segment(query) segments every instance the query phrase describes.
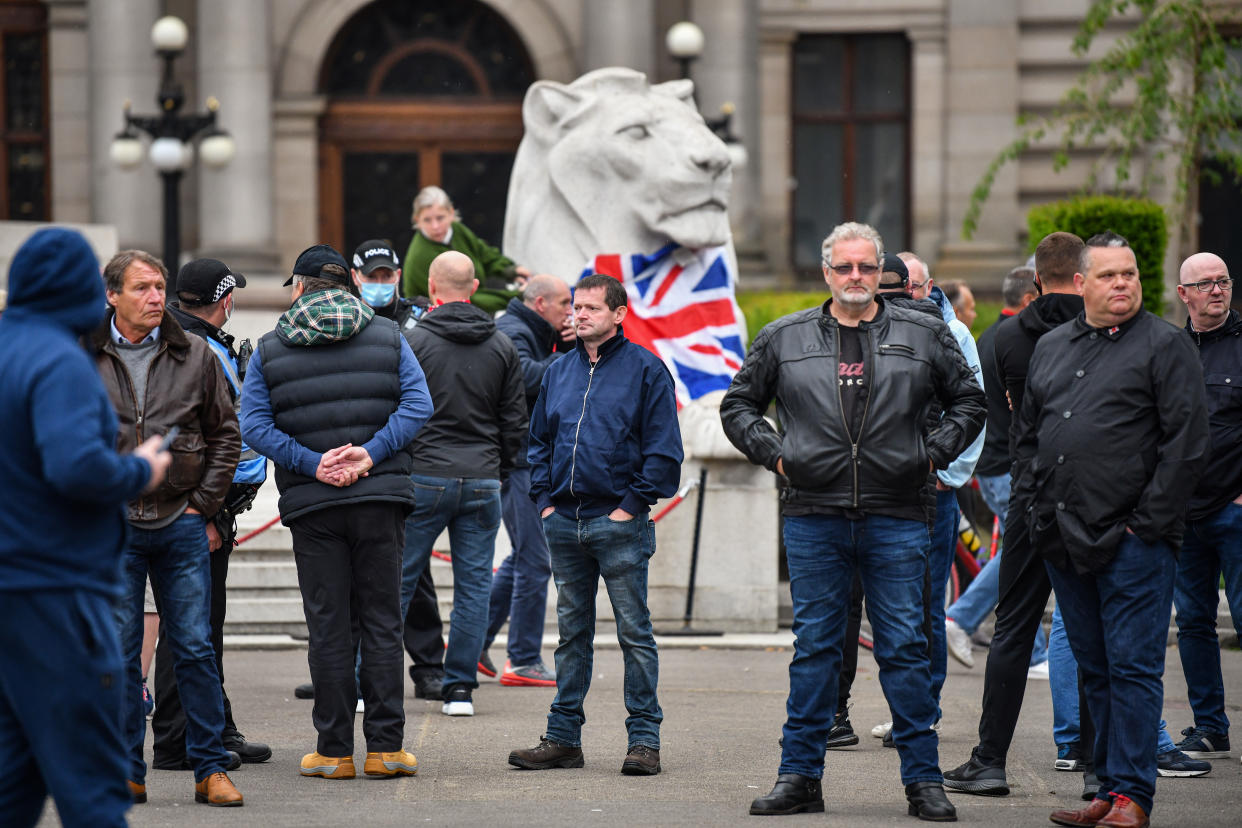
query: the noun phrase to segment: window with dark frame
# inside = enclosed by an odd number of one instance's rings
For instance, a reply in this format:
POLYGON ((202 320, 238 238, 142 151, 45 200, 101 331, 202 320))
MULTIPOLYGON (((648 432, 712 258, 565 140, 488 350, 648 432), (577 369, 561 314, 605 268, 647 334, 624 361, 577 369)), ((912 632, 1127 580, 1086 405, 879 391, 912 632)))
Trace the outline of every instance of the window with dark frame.
POLYGON ((50 175, 49 152, 46 8, 39 0, 0 3, 0 65, 4 74, 0 84, 0 199, 0 220, 47 221, 50 217, 50 175))
POLYGON ((908 38, 901 34, 801 35, 794 45, 792 89, 792 262, 800 278, 822 280, 820 244, 832 227, 843 221, 860 221, 876 226, 890 251, 905 249, 909 241, 910 125, 910 51, 908 38))

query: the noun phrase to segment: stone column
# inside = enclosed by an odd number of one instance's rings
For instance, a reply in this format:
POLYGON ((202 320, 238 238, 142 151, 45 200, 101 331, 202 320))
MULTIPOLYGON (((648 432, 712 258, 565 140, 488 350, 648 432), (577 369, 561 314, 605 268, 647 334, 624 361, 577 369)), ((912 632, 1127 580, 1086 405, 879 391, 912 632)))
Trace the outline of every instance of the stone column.
POLYGON ((625 66, 646 73, 651 80, 656 80, 657 50, 655 26, 655 0, 632 0, 622 3, 611 0, 585 0, 583 51, 581 63, 584 72, 608 66, 625 66))
POLYGON ((907 33, 911 41, 912 78, 911 149, 912 160, 911 203, 913 231, 912 249, 932 261, 938 259, 946 231, 944 213, 946 156, 945 131, 946 40, 943 26, 912 27, 907 33))
POLYGON ((91 221, 115 225, 121 247, 137 247, 159 253, 161 249, 162 202, 159 176, 146 160, 135 170, 123 171, 113 166, 109 153, 112 137, 122 129, 122 107, 126 100, 132 100, 135 113, 155 113, 160 64, 150 40, 150 28, 161 12, 159 0, 110 0, 87 3, 87 42, 89 49, 91 221))
POLYGON ((90 74, 88 60, 87 13, 85 0, 47 0, 50 101, 50 118, 53 128, 50 138, 50 160, 52 172, 51 219, 58 222, 86 223, 91 220, 90 155, 90 74))
POLYGON ((759 80, 755 70, 758 60, 758 0, 693 0, 690 18, 703 29, 705 40, 704 55, 691 67, 700 111, 708 118, 718 118, 722 104, 731 103, 735 108, 730 127, 747 150, 748 162, 742 170, 735 169, 729 209, 736 247, 741 257, 760 244, 758 223, 755 219, 758 210, 759 190, 758 166, 759 80))
POLYGON ((946 95, 946 140, 944 240, 936 274, 941 278, 963 278, 982 286, 995 284, 1001 275, 1019 262, 1018 235, 1022 219, 1018 201, 1018 165, 1007 164, 998 175, 972 241, 961 241, 961 225, 972 191, 997 151, 1016 136, 1019 93, 1018 4, 978 0, 948 0, 946 95))
POLYGON ((794 29, 773 27, 762 32, 759 47, 760 121, 759 151, 754 159, 760 178, 762 248, 770 266, 778 276, 781 286, 790 287, 794 282, 790 253, 791 202, 790 195, 792 160, 792 124, 791 101, 792 52, 797 33, 794 29))
MULTIPOLYGON (((235 138, 237 152, 230 164, 218 171, 199 166, 199 208, 200 226, 198 255, 219 258, 242 272, 275 272, 277 263, 273 229, 273 132, 269 3, 250 0, 214 0, 197 4, 198 86, 201 97, 214 96, 221 102, 217 123, 235 138)), ((202 109, 203 101, 196 101, 196 107, 202 109)))

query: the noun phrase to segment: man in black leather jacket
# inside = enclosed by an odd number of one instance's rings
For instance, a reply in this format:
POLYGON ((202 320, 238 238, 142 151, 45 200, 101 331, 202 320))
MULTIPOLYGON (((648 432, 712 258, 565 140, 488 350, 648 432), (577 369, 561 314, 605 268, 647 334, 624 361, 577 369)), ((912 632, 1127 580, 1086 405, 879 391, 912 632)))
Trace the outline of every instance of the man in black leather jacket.
POLYGON ((889 305, 876 295, 883 244, 877 232, 867 225, 848 223, 836 227, 823 243, 824 274, 833 298, 816 308, 783 317, 762 329, 720 406, 726 436, 753 461, 789 478, 782 505, 796 638, 779 776, 772 793, 753 802, 752 814, 782 814, 824 810, 821 789, 825 741, 833 720, 844 627, 854 569, 859 569, 874 626, 881 681, 893 712, 893 730, 911 814, 945 821, 956 816, 942 789, 933 724, 936 714, 923 621, 923 589, 929 542, 923 496, 929 471, 946 467, 982 431, 986 398, 944 321, 889 305), (936 428, 925 432, 926 413, 935 400, 943 406, 943 418, 936 428), (777 432, 763 416, 773 398, 784 434, 777 432))

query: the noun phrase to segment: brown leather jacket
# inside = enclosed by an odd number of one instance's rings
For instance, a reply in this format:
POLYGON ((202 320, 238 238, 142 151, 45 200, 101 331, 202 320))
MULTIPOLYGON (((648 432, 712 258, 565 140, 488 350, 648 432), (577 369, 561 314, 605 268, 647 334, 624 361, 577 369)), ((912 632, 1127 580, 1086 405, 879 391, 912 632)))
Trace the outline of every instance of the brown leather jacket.
POLYGON ((112 311, 90 337, 89 348, 119 419, 117 450, 126 453, 151 436, 165 434, 174 424, 182 429, 170 447, 173 459, 165 480, 156 490, 128 503, 128 519, 134 523, 162 519, 189 506, 209 518, 218 511, 229 488, 240 454, 240 432, 227 381, 216 357, 202 338, 188 335, 166 310, 161 324, 157 351, 148 373, 145 410, 138 416, 133 386, 111 338, 112 311))

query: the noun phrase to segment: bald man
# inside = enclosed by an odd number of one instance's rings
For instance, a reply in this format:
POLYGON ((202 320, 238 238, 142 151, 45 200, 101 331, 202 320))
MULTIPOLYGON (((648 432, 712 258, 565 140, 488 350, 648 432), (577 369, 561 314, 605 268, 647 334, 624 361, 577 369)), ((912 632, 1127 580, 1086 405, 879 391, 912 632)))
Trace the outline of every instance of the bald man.
MULTIPOLYGON (((555 672, 544 665, 541 652, 547 597, 547 586, 551 573, 549 551, 537 510, 530 496, 530 472, 526 457, 526 434, 516 466, 501 488, 503 521, 513 549, 493 576, 487 635, 478 669, 488 676, 498 674, 487 651, 502 626, 508 621, 507 658, 499 678, 503 686, 556 686, 555 672)), ((516 346, 521 365, 527 409, 533 409, 543 377, 550 364, 575 347, 571 293, 565 281, 551 274, 538 274, 527 283, 520 299, 512 299, 496 325, 516 346)))
POLYGON ((478 285, 472 260, 460 252, 448 251, 433 259, 429 271, 429 296, 433 305, 410 334, 410 344, 426 375, 435 412, 413 441, 415 506, 406 523, 401 609, 403 617, 428 561, 436 538, 448 528, 454 576, 454 602, 444 668, 442 713, 451 716, 473 716, 472 690, 477 687, 476 666, 486 636, 495 538, 501 522, 501 485, 516 468, 528 423, 521 362, 513 342, 498 330, 490 315, 469 302, 478 285))
POLYGON ((1188 309, 1186 329, 1198 347, 1206 385, 1211 447, 1202 477, 1189 505, 1183 545, 1177 564, 1174 597, 1177 614, 1179 652, 1195 723, 1182 731, 1185 738, 1177 746, 1189 756, 1200 759, 1228 757, 1230 749, 1216 625, 1219 583, 1222 573, 1236 631, 1242 633, 1242 373, 1242 316, 1230 308, 1233 284, 1225 262, 1216 254, 1201 252, 1190 256, 1181 266, 1177 293, 1188 309))

